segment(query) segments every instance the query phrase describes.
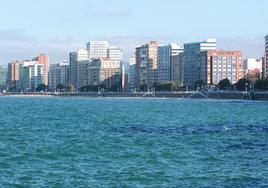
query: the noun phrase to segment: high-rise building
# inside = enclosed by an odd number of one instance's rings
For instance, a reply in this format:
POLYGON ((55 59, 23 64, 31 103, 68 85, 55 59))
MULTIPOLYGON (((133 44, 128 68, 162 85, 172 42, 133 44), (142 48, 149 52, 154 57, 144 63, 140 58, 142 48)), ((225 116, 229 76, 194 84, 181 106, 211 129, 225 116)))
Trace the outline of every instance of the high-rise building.
POLYGON ((69 70, 70 68, 68 63, 64 62, 56 64, 51 64, 49 70, 49 89, 52 90, 56 90, 59 85, 64 86, 68 86, 69 84, 69 70))
POLYGON ((80 61, 77 62, 77 89, 81 88, 81 87, 89 85, 92 86, 96 86, 103 85, 108 89, 115 87, 119 89, 124 89, 125 84, 124 81, 124 68, 123 63, 118 61, 112 60, 108 58, 95 58, 97 59, 92 59, 88 60, 80 61))
POLYGON ((136 48, 136 61, 137 81, 137 88, 140 88, 141 86, 145 86, 149 88, 151 88, 157 81, 157 54, 158 42, 156 41, 152 41, 148 44, 146 44, 136 48))
POLYGON ((123 82, 122 78, 124 77, 124 73, 122 68, 122 62, 114 61, 113 61, 108 58, 102 58, 100 59, 94 59, 89 63, 88 68, 88 80, 87 78, 88 85, 96 86, 97 85, 105 85, 106 88, 113 88, 117 90, 123 89, 122 88, 124 83, 123 82))
POLYGON ((94 58, 104 58, 108 57, 108 51, 109 43, 106 41, 89 41, 87 44, 87 48, 89 59, 94 58))
POLYGON ((178 82, 182 84, 183 82, 183 71, 182 60, 183 54, 182 52, 177 55, 172 56, 171 59, 171 81, 173 81, 178 82))
POLYGON ((215 85, 219 83, 222 79, 228 78, 232 84, 236 83, 239 79, 243 78, 243 67, 242 52, 240 51, 234 51, 214 50, 210 50, 208 51, 204 51, 200 53, 200 76, 199 80, 202 80, 205 84, 210 85, 215 85))
POLYGON ((157 71, 158 81, 171 81, 171 60, 172 56, 175 56, 182 52, 183 52, 183 48, 177 44, 173 43, 170 44, 165 46, 160 46, 158 47, 157 56, 157 71))
POLYGON ((32 59, 34 61, 38 61, 38 63, 43 65, 43 83, 46 85, 48 85, 48 79, 49 63, 49 58, 48 56, 44 54, 41 54, 37 56, 32 59))
POLYGON ((182 61, 183 69, 183 84, 186 86, 193 87, 196 81, 200 80, 200 55, 202 51, 215 50, 216 50, 216 39, 208 39, 205 41, 201 42, 197 42, 184 44, 184 49, 182 61))
POLYGON ((261 79, 265 79, 266 77, 265 76, 266 70, 266 66, 265 57, 263 57, 261 58, 262 64, 262 70, 261 79))
POLYGON ((264 59, 265 57, 264 66, 264 73, 263 74, 265 78, 268 78, 268 35, 266 35, 265 38, 265 55, 264 59))
POLYGON ((262 78, 262 69, 263 71, 262 66, 263 64, 262 59, 248 58, 243 61, 244 77, 254 82, 259 79, 262 78))
POLYGON ((262 59, 250 58, 246 58, 248 59, 244 59, 243 64, 243 68, 246 70, 257 70, 259 72, 263 71, 262 70, 262 59))
POLYGON ((114 61, 121 62, 123 58, 123 50, 114 46, 109 47, 109 43, 106 41, 89 41, 87 44, 87 50, 81 49, 80 49, 75 52, 71 52, 69 62, 70 60, 70 84, 75 86, 77 90, 78 89, 83 86, 88 85, 87 77, 88 71, 87 67, 88 67, 92 60, 101 59, 108 59, 112 61, 114 61))
POLYGON ((70 84, 76 87, 77 85, 77 62, 80 61, 88 60, 89 59, 88 55, 88 51, 83 49, 78 49, 77 51, 73 52, 71 52, 69 56, 70 68, 70 75, 69 80, 70 78, 70 84))
POLYGON ((134 90, 136 87, 136 53, 134 53, 132 57, 129 60, 129 86, 131 90, 134 90))
POLYGON ((18 89, 19 73, 19 67, 22 62, 17 61, 13 61, 9 63, 8 64, 7 81, 7 90, 16 90, 18 89))
POLYGON ((6 65, 0 65, 0 93, 1 91, 6 89, 7 79, 7 69, 8 69, 6 65))
POLYGON ((127 87, 128 80, 127 78, 126 67, 124 63, 122 62, 120 62, 120 88, 118 88, 122 91, 126 91, 127 87))
POLYGON ((19 65, 19 89, 23 91, 35 91, 35 90, 40 84, 44 83, 43 80, 43 66, 41 63, 40 65, 38 61, 26 61, 19 65))
POLYGON ((120 63, 123 59, 123 50, 115 46, 110 46, 108 49, 108 58, 110 58, 111 60, 120 61, 120 63))
POLYGON ((88 80, 88 67, 91 62, 91 60, 84 60, 82 61, 78 61, 77 64, 77 89, 78 89, 84 86, 89 85, 88 80))

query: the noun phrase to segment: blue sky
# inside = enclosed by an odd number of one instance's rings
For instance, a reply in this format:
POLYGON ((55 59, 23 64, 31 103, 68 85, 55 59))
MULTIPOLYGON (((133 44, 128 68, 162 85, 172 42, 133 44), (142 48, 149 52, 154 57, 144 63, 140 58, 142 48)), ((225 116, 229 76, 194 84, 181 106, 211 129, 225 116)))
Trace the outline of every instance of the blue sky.
POLYGON ((130 55, 132 50, 138 45, 142 44, 150 40, 157 40, 163 43, 173 42, 177 42, 181 44, 185 42, 200 41, 210 37, 214 37, 218 39, 218 48, 243 50, 245 57, 258 57, 263 55, 264 47, 264 41, 263 37, 268 33, 268 16, 266 15, 268 4, 268 0, 227 0, 223 1, 213 0, 137 0, 67 0, 11 0, 1 2, 0 11, 0 64, 5 64, 14 59, 20 59, 29 58, 33 55, 43 52, 50 55, 51 63, 63 60, 68 59, 68 52, 73 51, 78 48, 83 48, 88 40, 107 40, 112 44, 116 45, 124 49, 126 61, 130 55))

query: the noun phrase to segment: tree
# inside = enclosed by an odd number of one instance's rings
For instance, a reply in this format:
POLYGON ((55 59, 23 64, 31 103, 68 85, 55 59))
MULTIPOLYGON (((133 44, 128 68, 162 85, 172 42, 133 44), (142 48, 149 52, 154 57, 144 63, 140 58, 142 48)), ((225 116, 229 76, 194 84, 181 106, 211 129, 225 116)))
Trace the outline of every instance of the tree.
POLYGON ((156 91, 177 91, 179 87, 179 83, 177 83, 173 81, 161 81, 163 82, 159 82, 155 84, 154 85, 156 91))
POLYGON ((200 88, 201 89, 205 84, 203 80, 197 80, 194 85, 195 89, 200 88))
POLYGON ((63 91, 65 88, 65 86, 61 84, 58 84, 56 87, 57 90, 63 91))
POLYGON ((170 87, 171 91, 177 91, 179 87, 179 84, 173 81, 170 82, 170 87))
POLYGON ((14 92, 19 90, 18 89, 16 85, 10 87, 9 86, 8 91, 14 92))
POLYGON ((95 92, 99 91, 100 89, 104 89, 107 87, 103 84, 99 85, 89 85, 83 86, 79 88, 79 91, 84 92, 94 91, 95 92))
POLYGON ((255 89, 260 90, 267 90, 268 88, 268 79, 262 80, 261 81, 260 79, 256 81, 255 84, 255 89))
POLYGON ((242 91, 249 90, 250 86, 250 81, 244 78, 241 78, 236 84, 237 91, 238 90, 242 91))
POLYGON ((181 81, 174 81, 178 88, 178 89, 183 87, 183 85, 181 81))
POLYGON ((221 80, 218 85, 219 85, 219 89, 221 90, 225 90, 227 88, 231 86, 231 84, 228 78, 224 78, 226 79, 221 80))
POLYGON ((47 86, 44 84, 39 84, 36 89, 36 92, 46 91, 47 90, 47 86))
POLYGON ((140 86, 140 90, 143 91, 147 91, 148 87, 146 84, 144 84, 140 86))
POLYGON ((87 86, 83 86, 79 88, 79 91, 84 92, 86 92, 96 90, 94 86, 86 85, 87 86))
POLYGON ((74 92, 75 91, 75 87, 72 85, 68 85, 66 88, 67 91, 70 92, 74 92))

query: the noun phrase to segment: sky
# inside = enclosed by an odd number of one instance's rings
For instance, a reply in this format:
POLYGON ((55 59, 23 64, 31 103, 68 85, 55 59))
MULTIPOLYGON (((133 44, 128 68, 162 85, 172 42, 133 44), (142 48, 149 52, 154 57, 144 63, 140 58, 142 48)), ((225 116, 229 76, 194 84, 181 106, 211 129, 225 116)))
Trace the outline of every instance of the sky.
POLYGON ((217 43, 218 49, 235 50, 242 50, 245 58, 252 57, 258 58, 264 55, 264 37, 268 32, 267 0, 186 0, 75 0, 6 0, 1 2, 0 11, 0 64, 6 64, 13 60, 19 60, 28 59, 40 53, 47 53, 50 57, 50 63, 56 63, 64 60, 68 60, 69 52, 74 51, 79 48, 85 48, 87 41, 92 40, 108 40, 111 45, 115 45, 124 49, 124 60, 128 60, 136 46, 146 43, 151 40, 156 40, 164 44, 171 42, 176 42, 182 45, 183 43, 201 41, 207 38, 217 38, 217 43))

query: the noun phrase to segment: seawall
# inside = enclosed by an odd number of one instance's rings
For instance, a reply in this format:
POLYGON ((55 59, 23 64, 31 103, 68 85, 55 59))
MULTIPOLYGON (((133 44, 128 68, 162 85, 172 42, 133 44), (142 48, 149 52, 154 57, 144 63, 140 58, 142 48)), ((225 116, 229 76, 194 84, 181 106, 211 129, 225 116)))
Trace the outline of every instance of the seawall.
POLYGON ((195 98, 222 99, 227 99, 250 100, 255 100, 268 101, 268 92, 158 92, 154 93, 138 92, 106 92, 102 93, 92 92, 63 92, 59 93, 51 92, 32 93, 26 92, 28 93, 14 92, 9 92, 5 93, 1 93, 0 95, 3 96, 53 96, 74 97, 78 96, 83 97, 146 97, 169 98, 195 98))

